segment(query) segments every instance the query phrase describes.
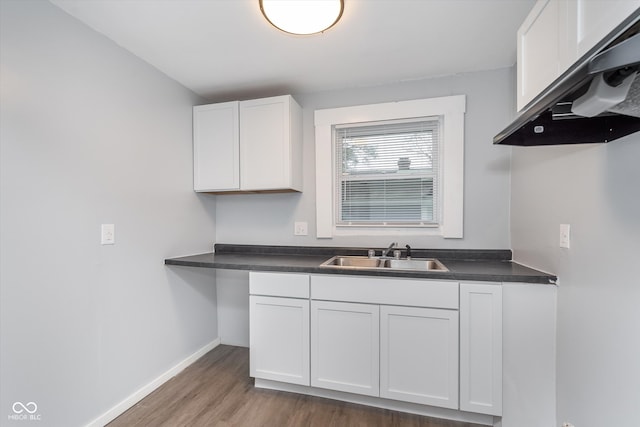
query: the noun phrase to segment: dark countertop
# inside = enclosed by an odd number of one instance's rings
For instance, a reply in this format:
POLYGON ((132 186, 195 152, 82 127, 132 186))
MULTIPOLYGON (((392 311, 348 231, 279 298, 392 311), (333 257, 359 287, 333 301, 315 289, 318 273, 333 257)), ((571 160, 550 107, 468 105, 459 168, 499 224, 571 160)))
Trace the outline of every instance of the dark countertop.
POLYGON ((238 270, 297 272, 317 274, 333 274, 456 280, 556 284, 556 276, 529 268, 511 261, 511 250, 440 250, 412 249, 414 258, 438 258, 449 270, 448 272, 428 271, 362 270, 328 268, 319 266, 334 255, 355 255, 366 256, 367 249, 359 248, 309 247, 241 245, 216 244, 214 253, 208 253, 165 259, 166 265, 238 270))

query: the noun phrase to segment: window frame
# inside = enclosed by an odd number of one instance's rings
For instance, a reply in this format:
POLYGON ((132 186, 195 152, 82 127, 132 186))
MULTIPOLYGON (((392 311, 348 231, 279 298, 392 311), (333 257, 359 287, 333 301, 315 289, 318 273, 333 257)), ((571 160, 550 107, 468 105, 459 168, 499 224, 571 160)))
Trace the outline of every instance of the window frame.
POLYGON ((341 235, 439 235, 445 238, 463 238, 464 162, 464 116, 466 109, 466 95, 455 95, 443 97, 316 110, 314 115, 315 129, 316 173, 316 238, 330 238, 341 235), (407 227, 372 226, 368 227, 337 227, 335 223, 334 186, 334 126, 370 122, 407 119, 440 115, 442 121, 441 164, 441 218, 439 226, 407 227))

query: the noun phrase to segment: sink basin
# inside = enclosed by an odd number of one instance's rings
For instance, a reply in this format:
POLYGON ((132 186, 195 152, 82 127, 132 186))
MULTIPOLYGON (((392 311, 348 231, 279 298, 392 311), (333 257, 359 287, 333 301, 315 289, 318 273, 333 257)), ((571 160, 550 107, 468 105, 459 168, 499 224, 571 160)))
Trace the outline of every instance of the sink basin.
POLYGON ((354 256, 335 256, 320 265, 320 267, 344 269, 359 269, 382 270, 430 271, 436 271, 445 272, 449 271, 438 259, 424 259, 418 258, 408 259, 397 259, 373 258, 354 256))
POLYGON ((440 271, 449 271, 441 262, 436 259, 391 259, 387 261, 388 268, 392 269, 405 270, 417 270, 440 271))
POLYGON ((325 267, 352 268, 379 268, 383 265, 385 261, 378 258, 374 258, 351 256, 335 256, 327 261, 320 266, 325 267))

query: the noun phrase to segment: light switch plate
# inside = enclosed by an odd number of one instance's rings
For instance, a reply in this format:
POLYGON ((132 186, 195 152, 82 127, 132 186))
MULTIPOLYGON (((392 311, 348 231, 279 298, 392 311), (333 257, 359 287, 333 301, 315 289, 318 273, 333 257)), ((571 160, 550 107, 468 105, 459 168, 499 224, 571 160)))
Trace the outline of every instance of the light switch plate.
POLYGON ((114 224, 102 224, 101 227, 101 244, 104 245, 111 245, 115 244, 115 228, 114 224))
POLYGON ((570 225, 568 224, 560 224, 560 231, 559 246, 562 248, 566 248, 566 249, 570 248, 570 225))

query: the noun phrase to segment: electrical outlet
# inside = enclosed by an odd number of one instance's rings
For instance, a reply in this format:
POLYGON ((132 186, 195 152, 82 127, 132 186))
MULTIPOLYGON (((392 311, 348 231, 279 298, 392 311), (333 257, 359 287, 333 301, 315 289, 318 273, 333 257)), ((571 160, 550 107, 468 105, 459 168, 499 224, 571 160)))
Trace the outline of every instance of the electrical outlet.
POLYGON ((306 222, 295 222, 294 225, 294 235, 303 236, 309 235, 308 234, 308 223, 306 222))
POLYGON ((111 245, 115 244, 115 228, 114 224, 102 224, 101 227, 101 244, 104 245, 111 245))
POLYGON ((568 224, 560 224, 560 228, 559 247, 569 249, 570 247, 570 225, 568 224))

